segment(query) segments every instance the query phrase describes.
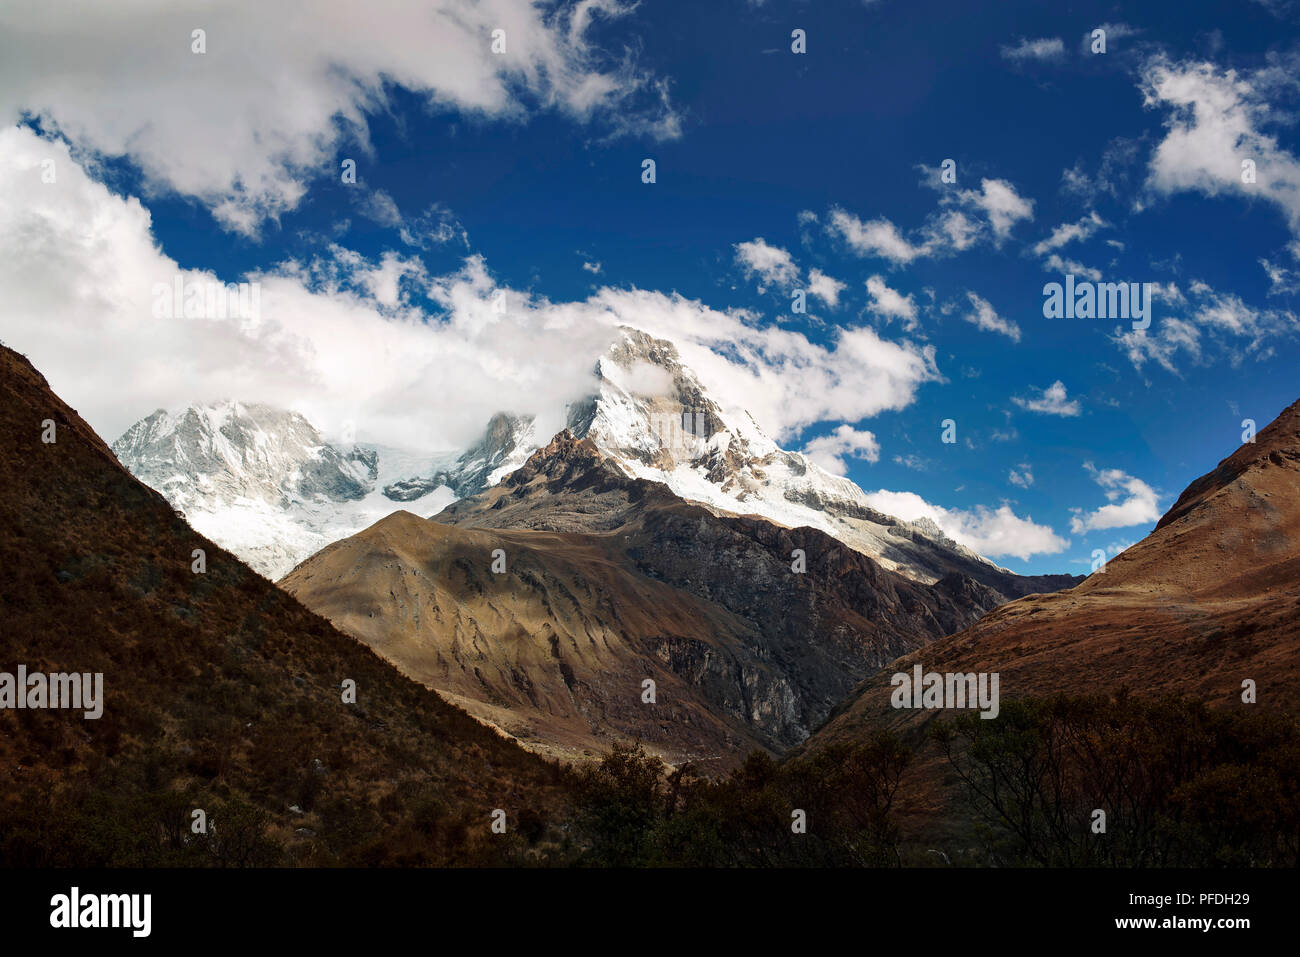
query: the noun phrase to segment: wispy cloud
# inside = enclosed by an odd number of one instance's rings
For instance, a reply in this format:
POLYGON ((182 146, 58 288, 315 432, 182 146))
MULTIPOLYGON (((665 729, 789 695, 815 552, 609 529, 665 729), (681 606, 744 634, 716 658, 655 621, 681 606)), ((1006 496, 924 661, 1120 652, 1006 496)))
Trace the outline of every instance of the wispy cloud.
POLYGON ((967 296, 973 311, 963 313, 962 318, 983 330, 998 333, 1006 336, 1014 342, 1020 342, 1021 332, 1018 325, 999 316, 994 308, 989 302, 973 292, 968 291, 967 296))
POLYGON ((1030 39, 1021 37, 1015 44, 1004 45, 1000 48, 1002 57, 1015 62, 1026 62, 1030 61, 1049 62, 1063 59, 1065 54, 1063 39, 1055 37, 1030 39))

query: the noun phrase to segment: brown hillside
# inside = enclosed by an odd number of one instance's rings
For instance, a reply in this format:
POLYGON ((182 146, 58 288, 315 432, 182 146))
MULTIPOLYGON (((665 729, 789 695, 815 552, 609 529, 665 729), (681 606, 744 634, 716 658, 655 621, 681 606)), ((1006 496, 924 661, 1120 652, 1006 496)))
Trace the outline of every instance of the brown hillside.
POLYGON ((1057 594, 1031 596, 1001 607, 965 631, 892 664, 868 680, 852 701, 820 731, 813 744, 855 734, 855 729, 885 723, 912 723, 936 712, 897 712, 889 706, 889 675, 919 662, 937 672, 999 671, 1002 696, 1115 693, 1124 685, 1137 694, 1179 693, 1220 706, 1239 706, 1243 679, 1256 681, 1259 705, 1295 713, 1300 703, 1300 405, 1299 401, 1211 472, 1192 483, 1150 534, 1077 587, 1057 594))
POLYGON ((537 820, 555 794, 552 769, 424 689, 189 528, 161 497, 130 476, 86 423, 57 397, 26 359, 0 346, 0 671, 103 672, 106 704, 98 721, 64 710, 0 710, 0 863, 24 865, 473 862, 523 850, 488 832, 493 808, 537 820), (203 808, 216 826, 206 838, 190 834, 192 809, 203 808), (339 685, 347 678, 357 682, 357 704, 343 704, 339 685), (207 574, 191 572, 192 550, 206 550, 207 574), (40 441, 46 419, 58 424, 55 444, 40 441))
MULTIPOLYGON (((671 758, 706 764, 762 746, 744 719, 747 709, 765 707, 761 701, 721 700, 715 709, 672 669, 671 656, 697 649, 702 670, 726 658, 728 644, 757 640, 750 625, 725 610, 647 577, 629 574, 602 540, 591 536, 534 531, 483 531, 451 527, 399 511, 359 534, 323 549, 284 579, 281 586, 350 634, 358 637, 413 678, 433 687, 480 719, 500 727, 535 748, 571 759, 593 754, 612 741, 639 736, 671 758), (506 553, 507 573, 493 574, 491 553, 498 548, 506 553), (656 703, 642 703, 642 680, 656 681, 656 703)), ((773 683, 768 666, 754 659, 751 683, 756 687, 773 683)))

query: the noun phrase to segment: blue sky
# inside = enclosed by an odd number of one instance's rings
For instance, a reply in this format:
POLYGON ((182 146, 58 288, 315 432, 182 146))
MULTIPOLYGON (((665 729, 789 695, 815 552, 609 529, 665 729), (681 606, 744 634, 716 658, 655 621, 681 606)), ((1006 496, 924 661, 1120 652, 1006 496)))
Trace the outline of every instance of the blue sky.
MULTIPOLYGON (((737 314, 758 333, 743 365, 774 390, 756 414, 787 448, 806 448, 899 511, 940 515, 1016 572, 1088 571, 1093 548, 1117 549, 1144 536, 1183 488, 1240 444, 1243 418, 1263 426, 1300 395, 1296 333, 1300 306, 1300 5, 1281 2, 1204 3, 824 2, 465 4, 442 0, 434 7, 468 9, 458 29, 433 30, 424 48, 395 49, 406 31, 381 6, 355 40, 318 33, 259 78, 267 55, 232 64, 232 44, 269 42, 284 24, 267 23, 255 41, 213 23, 202 62, 183 49, 206 8, 104 27, 102 69, 123 71, 118 94, 81 92, 55 54, 31 52, 1 105, 11 116, 10 154, 40 159, 27 135, 64 146, 88 184, 83 198, 177 266, 234 282, 248 275, 297 277, 299 297, 346 294, 353 308, 444 326, 478 273, 535 304, 586 304, 597 298, 653 309, 651 293, 678 294, 710 317, 737 314), (1103 281, 1156 284, 1151 327, 1139 336, 1123 320, 1043 318, 1043 286, 1069 272, 1103 281), (851 365, 841 336, 864 328, 919 362, 864 400, 796 401, 851 365), (505 21, 511 66, 464 87, 456 56, 489 63, 490 30, 505 21), (791 312, 791 290, 810 288, 812 269, 843 285, 835 303, 811 294, 805 315, 791 312), (164 78, 129 64, 143 43, 182 57, 164 78), (401 277, 389 295, 364 280, 388 256, 401 277), (277 115, 274 93, 311 107, 277 115), (801 369, 804 341, 827 369, 801 369), (1240 159, 1256 162, 1256 183, 1241 183, 1240 159), (1106 29, 1106 53, 1090 51, 1093 29, 1106 29), (345 158, 357 162, 356 184, 339 180, 345 158), (944 159, 955 160, 956 182, 937 180, 944 159), (656 183, 642 183, 643 159, 656 161, 656 183), (957 442, 941 442, 943 420, 955 420, 957 442), (806 54, 791 51, 794 29, 806 32, 806 54), (590 77, 613 90, 592 103, 590 77)), ((186 390, 160 372, 167 348, 135 347, 132 404, 78 367, 75 327, 59 333, 33 299, 1 332, 77 398, 97 428, 112 430, 186 390)), ((9 217, 10 287, 31 276, 14 224, 9 217)), ((227 355, 242 371, 280 368, 242 341, 227 355)), ((9 13, 10 63, 40 26, 9 13)), ((128 271, 104 248, 66 269, 128 271)), ((222 366, 192 371, 196 391, 222 381, 222 366)), ((719 335, 699 346, 727 351, 719 335)), ((377 403, 374 419, 398 414, 377 403)))

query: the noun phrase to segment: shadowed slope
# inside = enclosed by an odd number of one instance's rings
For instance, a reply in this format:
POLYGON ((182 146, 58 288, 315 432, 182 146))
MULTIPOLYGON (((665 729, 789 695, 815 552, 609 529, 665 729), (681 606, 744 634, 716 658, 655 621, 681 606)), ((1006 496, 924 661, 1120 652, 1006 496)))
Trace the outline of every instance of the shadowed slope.
POLYGON ((0 859, 7 864, 171 864, 449 862, 475 860, 506 846, 487 832, 493 807, 515 816, 525 804, 555 797, 551 769, 423 688, 190 529, 161 497, 129 475, 85 422, 50 391, 44 379, 22 356, 0 347, 0 671, 103 672, 104 714, 86 721, 77 710, 2 710, 0 716, 0 859), (217 825, 206 838, 191 835, 194 808, 203 808, 217 825), (357 683, 357 704, 343 704, 340 687, 347 678, 357 683), (206 551, 206 574, 191 571, 194 549, 206 551), (44 420, 55 422, 55 443, 41 442, 44 420))

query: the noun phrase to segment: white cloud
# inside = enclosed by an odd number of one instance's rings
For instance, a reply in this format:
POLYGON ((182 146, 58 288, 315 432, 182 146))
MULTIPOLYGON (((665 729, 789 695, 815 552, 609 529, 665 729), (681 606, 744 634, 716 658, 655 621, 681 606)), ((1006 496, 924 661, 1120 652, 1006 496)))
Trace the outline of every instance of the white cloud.
POLYGON ((914 331, 917 327, 917 309, 911 295, 905 296, 887 286, 882 277, 877 275, 869 278, 866 282, 866 288, 872 300, 871 309, 878 314, 890 318, 903 319, 905 331, 914 331))
POLYGON ((1103 194, 1127 203, 1134 169, 1144 142, 1136 138, 1118 137, 1110 141, 1103 152, 1101 163, 1095 175, 1089 175, 1084 168, 1083 161, 1078 161, 1073 168, 1062 171, 1062 191, 1089 204, 1094 203, 1103 194))
POLYGON ((831 341, 825 345, 808 340, 803 334, 775 324, 760 326, 747 312, 715 310, 682 296, 654 291, 603 288, 584 303, 555 307, 563 312, 596 317, 612 325, 625 324, 676 343, 683 360, 720 402, 751 413, 759 425, 779 440, 791 438, 807 426, 824 421, 861 421, 888 409, 902 409, 912 402, 921 383, 943 380, 935 365, 934 347, 885 340, 871 327, 833 329, 831 341))
POLYGON ((983 330, 999 333, 1008 337, 1015 342, 1019 342, 1021 335, 1018 325, 999 316, 989 302, 973 292, 968 291, 967 296, 974 312, 964 314, 962 318, 983 330))
POLYGON ((1263 71, 1249 78, 1233 70, 1221 71, 1209 62, 1174 63, 1162 54, 1149 61, 1143 71, 1141 87, 1147 107, 1169 109, 1165 136, 1150 157, 1147 186, 1162 195, 1192 190, 1211 196, 1234 194, 1250 199, 1261 198, 1278 205, 1295 236, 1300 236, 1300 160, 1280 146, 1276 137, 1261 130, 1260 125, 1268 120, 1270 111, 1264 90, 1274 81, 1263 71), (1243 183, 1243 159, 1255 162, 1256 182, 1243 183))
POLYGON ((951 249, 958 252, 966 250, 977 243, 981 234, 981 224, 973 220, 962 211, 954 209, 948 209, 941 213, 931 229, 932 243, 939 248, 951 249))
POLYGON ((670 396, 674 394, 674 380, 670 372, 662 367, 639 359, 627 368, 615 363, 602 363, 602 374, 611 379, 628 393, 633 395, 654 397, 659 396, 670 396))
POLYGON ((1157 521, 1160 517, 1157 494, 1147 483, 1118 469, 1097 470, 1090 462, 1083 466, 1092 474, 1094 479, 1104 490, 1109 503, 1091 512, 1087 512, 1082 509, 1072 509, 1076 513, 1071 522, 1071 531, 1079 535, 1090 531, 1143 525, 1157 521))
POLYGON ((1173 374, 1181 374, 1176 361, 1182 356, 1195 365, 1226 355, 1232 364, 1237 365, 1246 357, 1267 358, 1275 353, 1274 343, 1293 336, 1300 327, 1300 317, 1290 310, 1252 307, 1233 294, 1218 292, 1201 280, 1192 279, 1186 296, 1174 283, 1156 287, 1160 298, 1183 311, 1186 318, 1171 316, 1161 320, 1156 328, 1145 330, 1127 330, 1120 326, 1111 338, 1125 353, 1136 369, 1152 360, 1173 374))
POLYGON ((840 295, 846 287, 845 283, 839 281, 816 268, 812 268, 809 273, 809 293, 819 298, 830 308, 834 309, 838 307, 840 295))
POLYGON ((1067 389, 1059 379, 1036 396, 1027 398, 1013 397, 1013 402, 1022 408, 1030 411, 1065 417, 1074 417, 1080 415, 1080 406, 1077 400, 1067 400, 1067 389))
POLYGON ((1094 211, 1090 211, 1088 215, 1073 223, 1065 223, 1057 226, 1049 236, 1035 245, 1033 249, 1034 254, 1040 256, 1075 241, 1082 241, 1088 239, 1099 229, 1106 227, 1106 222, 1094 211))
POLYGON ((25 112, 37 115, 82 147, 107 156, 127 155, 141 166, 152 190, 174 191, 205 203, 228 228, 255 235, 263 222, 297 206, 313 178, 338 175, 343 157, 356 159, 361 187, 370 151, 366 113, 386 109, 387 84, 399 85, 421 96, 435 109, 455 109, 475 117, 519 122, 535 110, 556 109, 579 123, 663 138, 680 136, 680 121, 666 101, 663 82, 641 71, 623 47, 605 54, 590 43, 586 31, 596 15, 609 20, 633 10, 634 4, 587 0, 557 13, 529 0, 427 0, 371 0, 361 13, 349 0, 318 0, 305 15, 300 4, 243 0, 195 6, 162 0, 109 4, 91 0, 0 5, 0 123, 13 123, 25 112), (206 30, 206 53, 192 53, 191 31, 206 30), (506 52, 493 54, 491 33, 505 30, 506 52))
POLYGON ((359 194, 362 198, 359 202, 359 206, 364 215, 381 225, 393 227, 400 226, 403 222, 401 213, 394 199, 384 189, 363 189, 359 194))
POLYGON ((381 306, 393 308, 408 301, 401 288, 403 280, 409 277, 417 280, 427 278, 424 266, 419 260, 405 258, 391 251, 384 253, 378 266, 369 266, 359 261, 355 265, 357 279, 381 306))
POLYGON ((1131 363, 1140 370, 1147 361, 1154 361, 1171 373, 1179 373, 1173 361, 1179 352, 1186 352, 1195 363, 1201 359, 1200 331, 1191 323, 1181 319, 1171 317, 1161 321, 1156 329, 1119 331, 1114 340, 1125 352, 1131 363))
POLYGON ((1269 296, 1300 293, 1300 270, 1292 269, 1262 257, 1259 261, 1270 281, 1269 296))
POLYGON ((1034 478, 1031 465, 1028 463, 1023 463, 1009 471, 1008 480, 1011 484, 1024 488, 1030 488, 1034 483, 1034 478))
POLYGON ((434 203, 418 216, 412 217, 401 216, 399 229, 401 239, 406 245, 422 249, 429 249, 435 246, 442 246, 456 240, 468 249, 469 241, 467 232, 451 211, 438 203, 434 203))
POLYGON ((1001 243, 1019 220, 1033 220, 1034 201, 1020 196, 1013 185, 1002 179, 982 179, 979 190, 956 190, 940 184, 937 170, 921 166, 924 173, 923 184, 940 190, 939 208, 918 231, 920 242, 911 240, 891 221, 883 216, 868 221, 837 207, 830 211, 827 231, 842 238, 859 257, 875 256, 888 260, 895 265, 905 265, 917 259, 963 251, 977 244, 982 238, 991 237, 995 243, 1001 243))
POLYGON ((1052 61, 1064 58, 1064 43, 1059 37, 1030 39, 1021 37, 1015 45, 1002 45, 1001 54, 1003 58, 1017 62, 1036 61, 1052 61))
POLYGON ((915 245, 905 239, 894 224, 886 218, 864 221, 853 215, 840 209, 833 209, 830 214, 829 229, 842 237, 854 252, 863 257, 872 255, 887 259, 896 264, 907 264, 915 259, 929 255, 932 249, 925 245, 915 245))
POLYGON ((0 127, 0 286, 7 291, 0 338, 30 356, 60 394, 110 441, 153 409, 222 397, 294 407, 327 432, 349 419, 369 441, 430 448, 464 447, 495 411, 541 414, 538 431, 561 428, 564 404, 590 394, 594 362, 625 324, 672 341, 721 404, 751 411, 759 425, 780 440, 821 421, 854 422, 911 404, 921 383, 940 380, 932 347, 887 341, 870 328, 840 329, 824 344, 739 311, 722 312, 680 296, 632 288, 599 290, 583 302, 555 302, 507 289, 504 315, 494 307, 499 288, 478 256, 451 276, 425 277, 418 259, 391 254, 374 261, 336 246, 310 263, 289 262, 248 278, 261 282, 260 319, 170 319, 153 316, 153 286, 183 279, 216 282, 214 274, 182 269, 157 246, 148 211, 136 198, 118 196, 86 175, 61 143, 44 141, 28 129, 0 127), (56 159, 58 184, 41 184, 41 161, 56 159), (429 312, 412 293, 423 288, 437 308, 429 312))
POLYGON ((1063 258, 1058 254, 1052 253, 1044 261, 1043 265, 1046 270, 1064 275, 1072 274, 1078 277, 1082 277, 1095 282, 1101 281, 1102 275, 1100 270, 1088 266, 1076 260, 1063 258))
POLYGON ((1003 179, 982 179, 980 191, 964 191, 958 194, 959 201, 982 211, 988 219, 996 238, 1000 241, 1008 236, 1015 223, 1021 220, 1032 220, 1034 201, 1020 196, 1013 185, 1003 179))
POLYGON ((1230 294, 1214 295, 1197 310, 1196 319, 1200 324, 1218 328, 1236 335, 1248 335, 1256 333, 1260 319, 1260 313, 1245 304, 1239 297, 1230 294))
POLYGON ((584 261, 582 265, 583 269, 595 275, 600 273, 602 269, 602 264, 599 262, 588 262, 584 261))
MULTIPOLYGON (((742 266, 747 276, 757 276, 763 284, 776 284, 784 288, 791 286, 798 278, 798 269, 790 253, 783 248, 770 245, 760 237, 750 241, 734 245, 736 262, 742 266)), ((765 291, 764 286, 760 285, 760 292, 765 291)))
POLYGON ((859 431, 846 424, 841 424, 830 434, 816 438, 808 442, 803 450, 805 455, 828 472, 840 476, 848 475, 848 467, 843 458, 848 456, 874 463, 879 459, 880 447, 875 435, 869 431, 859 431))
POLYGON ((881 490, 866 495, 872 507, 906 521, 930 519, 949 537, 983 555, 990 557, 1013 556, 1025 560, 1036 554, 1056 554, 1068 547, 1069 541, 1059 536, 1048 526, 1035 523, 1029 515, 1021 519, 1006 503, 995 509, 981 504, 970 510, 948 509, 928 503, 916 493, 881 490))

